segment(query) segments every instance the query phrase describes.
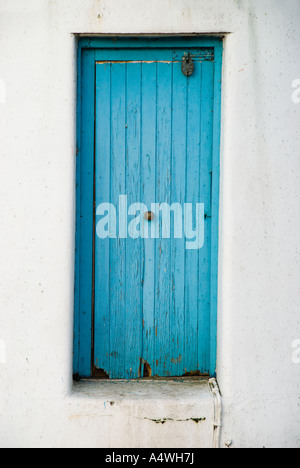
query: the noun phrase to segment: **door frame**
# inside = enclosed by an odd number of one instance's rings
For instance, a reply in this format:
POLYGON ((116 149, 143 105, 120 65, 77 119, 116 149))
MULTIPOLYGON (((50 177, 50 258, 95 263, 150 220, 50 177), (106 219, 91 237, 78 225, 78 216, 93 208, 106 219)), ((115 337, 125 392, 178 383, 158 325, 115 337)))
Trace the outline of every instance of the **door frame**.
POLYGON ((179 47, 183 48, 198 47, 205 47, 214 48, 214 61, 215 65, 214 88, 213 154, 212 193, 211 280, 210 343, 210 361, 209 372, 212 377, 216 376, 217 352, 218 274, 219 228, 219 207, 221 116, 222 65, 223 51, 223 38, 217 37, 195 36, 182 37, 176 36, 144 37, 117 37, 86 37, 78 39, 77 72, 77 133, 76 156, 76 220, 75 261, 75 296, 73 374, 85 378, 93 378, 93 324, 94 320, 93 303, 94 264, 93 257, 95 224, 94 226, 95 151, 95 55, 97 50, 106 49, 127 49, 168 48, 179 47))

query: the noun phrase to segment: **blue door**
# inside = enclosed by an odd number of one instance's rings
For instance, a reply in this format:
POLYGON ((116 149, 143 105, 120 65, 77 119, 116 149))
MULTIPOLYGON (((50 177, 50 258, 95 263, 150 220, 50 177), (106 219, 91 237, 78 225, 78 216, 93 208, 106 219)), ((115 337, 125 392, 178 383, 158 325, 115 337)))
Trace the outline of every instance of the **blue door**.
POLYGON ((220 84, 221 76, 221 43, 217 40, 170 40, 122 42, 120 49, 108 41, 99 48, 91 41, 81 46, 81 93, 79 145, 80 158, 78 191, 79 209, 77 228, 77 315, 75 319, 75 369, 81 376, 96 376, 114 379, 127 379, 214 374, 216 357, 216 316, 217 276, 220 84))

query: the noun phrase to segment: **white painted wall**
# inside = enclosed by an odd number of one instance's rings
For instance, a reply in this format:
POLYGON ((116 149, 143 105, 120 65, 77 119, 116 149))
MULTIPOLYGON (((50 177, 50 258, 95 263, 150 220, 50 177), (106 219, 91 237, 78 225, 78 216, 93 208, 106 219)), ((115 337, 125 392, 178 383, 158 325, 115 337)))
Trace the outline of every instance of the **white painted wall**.
MULTIPOLYGON (((299 148, 300 104, 292 102, 292 83, 300 77, 300 4, 297 0, 131 0, 0 0, 0 225, 1 247, 0 280, 0 447, 119 446, 177 446, 179 438, 185 446, 193 447, 207 444, 204 434, 188 422, 156 424, 142 417, 182 414, 186 407, 184 400, 162 398, 152 412, 147 394, 135 401, 111 392, 117 399, 107 412, 105 392, 83 396, 72 392, 72 349, 75 177, 75 88, 76 72, 75 39, 72 33, 230 33, 225 38, 221 168, 221 212, 218 355, 218 379, 223 397, 224 413, 221 447, 228 440, 233 440, 233 447, 300 447, 300 364, 291 343, 300 338, 300 209, 300 159, 299 148)), ((198 411, 193 392, 190 403, 198 411)))

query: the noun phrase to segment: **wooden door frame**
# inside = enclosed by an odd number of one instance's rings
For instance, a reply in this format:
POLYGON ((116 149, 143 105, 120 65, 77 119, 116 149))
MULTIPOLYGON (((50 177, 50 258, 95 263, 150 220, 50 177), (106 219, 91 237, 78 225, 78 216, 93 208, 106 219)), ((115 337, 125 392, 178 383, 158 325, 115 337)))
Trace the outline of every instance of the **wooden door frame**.
POLYGON ((210 364, 209 369, 211 377, 216 376, 217 351, 218 276, 219 222, 220 144, 221 120, 221 87, 222 73, 223 39, 218 37, 194 36, 124 37, 86 37, 78 39, 78 51, 77 62, 78 66, 77 85, 77 134, 76 157, 76 238, 75 269, 75 296, 73 374, 88 378, 93 377, 93 295, 94 263, 93 258, 94 228, 94 190, 95 148, 95 55, 97 50, 110 49, 123 49, 176 48, 205 47, 214 48, 215 75, 214 82, 213 157, 212 192, 211 281, 210 344, 210 364))

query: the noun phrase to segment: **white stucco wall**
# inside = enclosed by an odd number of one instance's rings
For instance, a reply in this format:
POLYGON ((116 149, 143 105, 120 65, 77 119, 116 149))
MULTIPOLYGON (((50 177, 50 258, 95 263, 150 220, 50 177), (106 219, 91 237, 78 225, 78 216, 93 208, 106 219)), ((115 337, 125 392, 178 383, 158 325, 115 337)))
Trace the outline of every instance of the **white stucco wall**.
MULTIPOLYGON (((222 392, 224 412, 221 447, 228 440, 233 440, 233 447, 300 447, 300 363, 292 360, 294 340, 300 339, 300 209, 300 156, 299 151, 300 105, 292 101, 292 83, 300 77, 300 1, 295 0, 84 0, 0 0, 0 237, 1 241, 0 290, 0 446, 48 447, 71 446, 177 446, 179 437, 184 446, 201 446, 201 431, 194 423, 156 424, 149 420, 162 414, 176 412, 176 397, 170 408, 166 397, 159 400, 160 413, 151 403, 121 398, 107 408, 100 410, 97 399, 72 392, 72 355, 75 183, 75 125, 76 41, 73 33, 99 34, 226 33, 224 57, 222 122, 219 302, 218 345, 218 381, 222 392)), ((183 415, 185 408, 181 399, 179 411, 183 415)))

